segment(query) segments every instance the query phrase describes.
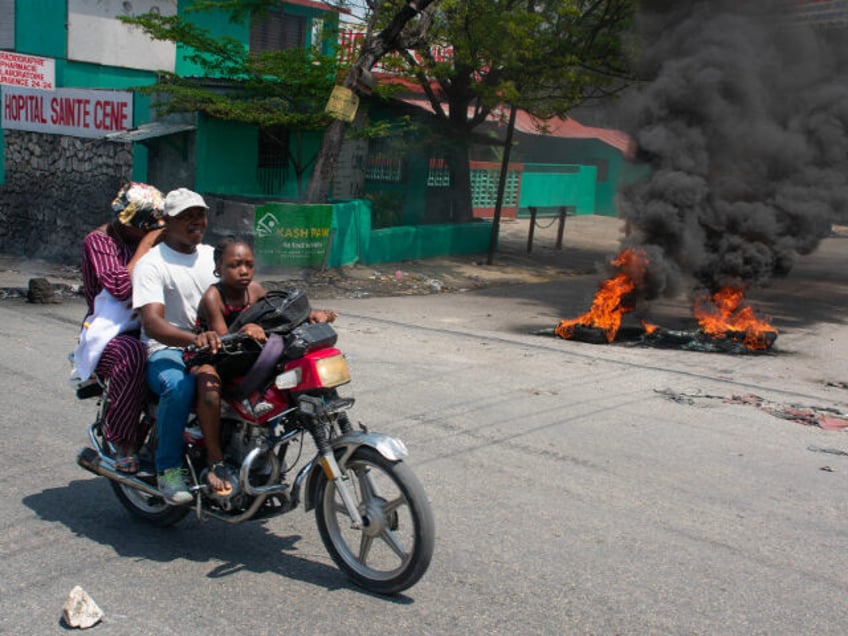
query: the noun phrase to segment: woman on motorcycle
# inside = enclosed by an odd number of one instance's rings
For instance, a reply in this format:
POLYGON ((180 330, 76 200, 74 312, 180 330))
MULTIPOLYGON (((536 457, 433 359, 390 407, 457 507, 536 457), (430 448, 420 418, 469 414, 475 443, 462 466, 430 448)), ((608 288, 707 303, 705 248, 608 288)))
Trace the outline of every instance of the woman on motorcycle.
MULTIPOLYGON (((84 296, 89 306, 84 325, 88 324, 95 312, 95 298, 105 289, 118 301, 129 301, 132 297, 132 272, 139 259, 155 245, 161 233, 164 199, 159 190, 147 184, 130 182, 121 188, 111 206, 115 214, 111 222, 97 227, 84 238, 82 249, 81 270, 84 296)), ((94 371, 100 378, 109 380, 109 402, 105 416, 104 438, 116 449, 115 466, 120 472, 135 473, 139 468, 139 460, 135 452, 147 433, 139 428, 140 417, 145 391, 145 351, 136 331, 121 334, 111 339, 104 347, 94 371)))
MULTIPOLYGON (((214 253, 215 269, 213 274, 221 280, 207 289, 198 308, 197 317, 197 330, 201 332, 210 330, 225 336, 236 317, 252 304, 265 296, 266 292, 258 282, 254 281, 255 263, 253 250, 247 242, 231 236, 224 239, 216 247, 214 253)), ((192 371, 197 379, 197 394, 196 413, 205 442, 209 467, 207 481, 214 494, 227 495, 232 491, 232 479, 222 460, 220 433, 220 412, 221 384, 240 372, 219 364, 206 362, 193 367, 192 371)), ((267 339, 265 331, 258 324, 250 323, 243 326, 239 331, 259 343, 264 343, 267 339)), ((337 316, 336 312, 328 310, 313 310, 309 317, 310 322, 332 322, 337 316)))

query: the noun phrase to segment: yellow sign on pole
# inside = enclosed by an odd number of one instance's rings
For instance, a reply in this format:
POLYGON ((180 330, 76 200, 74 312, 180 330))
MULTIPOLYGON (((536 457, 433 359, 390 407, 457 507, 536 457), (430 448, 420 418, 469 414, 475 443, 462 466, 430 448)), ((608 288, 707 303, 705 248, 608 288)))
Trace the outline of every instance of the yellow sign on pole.
POLYGON ((357 111, 359 103, 359 98, 351 89, 337 85, 333 89, 326 106, 325 111, 332 115, 334 118, 349 122, 354 121, 357 111))

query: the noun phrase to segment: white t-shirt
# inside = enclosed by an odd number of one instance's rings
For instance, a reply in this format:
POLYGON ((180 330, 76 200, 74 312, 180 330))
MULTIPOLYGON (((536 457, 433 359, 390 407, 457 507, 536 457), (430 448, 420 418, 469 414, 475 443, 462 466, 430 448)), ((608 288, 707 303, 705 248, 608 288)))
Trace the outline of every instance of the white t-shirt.
MULTIPOLYGON (((200 243, 194 253, 188 254, 176 251, 161 242, 153 248, 139 260, 133 272, 133 308, 138 309, 150 303, 164 304, 164 319, 173 326, 186 331, 194 332, 198 305, 207 288, 218 280, 214 273, 214 247, 200 243)), ((142 327, 141 341, 146 345, 148 355, 167 346, 148 336, 142 327)))

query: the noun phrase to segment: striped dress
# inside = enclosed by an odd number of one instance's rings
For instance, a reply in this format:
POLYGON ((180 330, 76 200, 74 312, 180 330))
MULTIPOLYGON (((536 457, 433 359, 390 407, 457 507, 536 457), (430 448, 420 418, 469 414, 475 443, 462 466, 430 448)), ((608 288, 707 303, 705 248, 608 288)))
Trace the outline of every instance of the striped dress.
MULTIPOLYGON (((105 416, 104 438, 116 446, 126 444, 138 446, 146 433, 139 425, 140 416, 146 391, 145 380, 146 351, 135 334, 121 334, 107 344, 96 368, 97 375, 109 378, 109 393, 110 401, 105 416)), ((81 271, 85 297, 88 304, 88 316, 93 312, 95 297, 105 288, 120 301, 130 299, 132 294, 132 284, 126 265, 132 258, 136 248, 95 229, 83 240, 81 271)))

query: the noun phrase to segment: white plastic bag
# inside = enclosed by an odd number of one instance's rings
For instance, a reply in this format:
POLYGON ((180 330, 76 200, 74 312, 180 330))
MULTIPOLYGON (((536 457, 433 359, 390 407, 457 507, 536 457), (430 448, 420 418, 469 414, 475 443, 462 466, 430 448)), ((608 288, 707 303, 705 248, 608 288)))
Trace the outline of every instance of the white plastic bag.
POLYGON ((86 317, 81 331, 77 348, 73 355, 78 377, 84 380, 92 375, 106 346, 113 338, 122 333, 139 328, 140 322, 137 314, 131 309, 131 300, 121 301, 114 297, 111 293, 104 289, 95 297, 94 306, 94 313, 86 317))

